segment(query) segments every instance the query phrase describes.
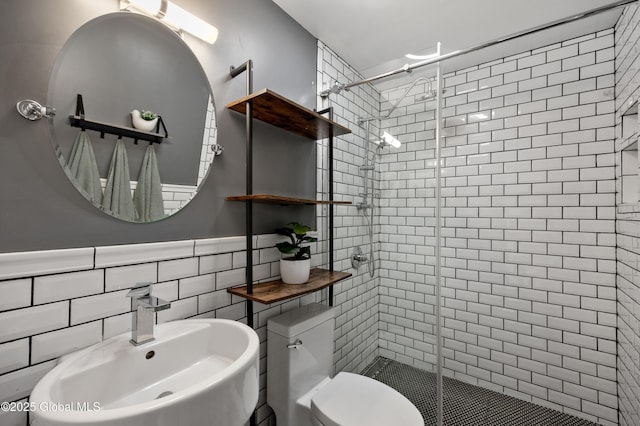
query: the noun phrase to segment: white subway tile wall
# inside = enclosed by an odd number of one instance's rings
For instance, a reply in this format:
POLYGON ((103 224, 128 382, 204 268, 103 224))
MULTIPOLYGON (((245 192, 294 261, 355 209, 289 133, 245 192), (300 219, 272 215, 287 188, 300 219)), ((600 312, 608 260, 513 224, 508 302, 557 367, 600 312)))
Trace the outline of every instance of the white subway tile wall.
MULTIPOLYGON (((355 204, 361 201, 360 194, 363 190, 363 175, 358 166, 365 165, 365 152, 366 134, 358 119, 378 115, 380 94, 373 87, 366 85, 323 99, 318 97, 317 110, 333 107, 335 121, 351 129, 353 133, 334 138, 334 174, 333 187, 335 200, 350 201, 355 205, 335 207, 334 253, 337 270, 353 272, 353 277, 335 285, 336 326, 334 362, 335 371, 361 372, 378 354, 378 278, 370 276, 366 265, 358 271, 351 269, 350 257, 355 246, 361 246, 366 252, 369 242, 368 232, 365 220, 357 211, 355 204)), ((359 74, 326 45, 318 41, 318 73, 317 78, 319 90, 329 87, 337 81, 341 83, 362 78, 359 74)), ((318 197, 323 200, 328 198, 327 175, 327 140, 318 141, 318 197)), ((327 262, 328 245, 326 235, 328 206, 320 206, 318 210, 318 226, 321 249, 325 257, 322 262, 327 262)), ((373 246, 377 254, 377 241, 379 229, 375 225, 373 246)))
MULTIPOLYGON (((617 424, 616 355, 614 89, 614 33, 612 29, 445 75, 442 187, 442 225, 444 374, 607 425, 617 424)), ((381 125, 403 143, 401 148, 381 155, 381 204, 380 355, 430 370, 435 369, 435 161, 435 101, 419 102, 424 91, 411 91, 411 107, 401 106, 381 125)), ((383 91, 382 98, 394 105, 409 85, 383 91)))
MULTIPOLYGON (((637 104, 640 94, 640 87, 638 77, 640 30, 638 26, 640 19, 640 9, 635 5, 625 9, 615 28, 615 40, 616 48, 615 57, 616 79, 615 83, 616 93, 615 113, 616 131, 616 169, 617 185, 616 203, 618 207, 616 219, 617 245, 617 342, 617 371, 620 420, 620 425, 629 426, 640 424, 640 270, 639 262, 640 254, 638 243, 640 236, 640 209, 637 192, 633 198, 633 205, 622 198, 622 187, 620 178, 622 174, 622 149, 638 139, 638 125, 637 118, 630 125, 631 129, 622 129, 622 117, 633 104, 637 104)), ((604 306, 600 309, 606 313, 611 312, 614 307, 604 306)), ((637 169, 637 150, 634 155, 637 169)), ((612 376, 614 370, 610 368, 612 376)))

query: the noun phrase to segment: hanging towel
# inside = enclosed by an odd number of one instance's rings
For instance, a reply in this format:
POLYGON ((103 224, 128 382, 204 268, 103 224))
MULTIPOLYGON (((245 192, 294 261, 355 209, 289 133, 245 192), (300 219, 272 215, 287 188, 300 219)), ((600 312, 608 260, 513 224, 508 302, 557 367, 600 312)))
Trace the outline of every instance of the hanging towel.
POLYGON ((142 163, 137 184, 133 198, 135 207, 138 214, 138 220, 145 222, 158 220, 164 217, 164 209, 162 193, 162 189, 155 150, 152 143, 146 149, 142 163))
POLYGON ((128 161, 124 143, 120 138, 116 143, 108 174, 106 186, 103 198, 103 209, 113 215, 124 220, 135 221, 137 217, 131 193, 131 186, 128 161))
POLYGON ((95 205, 100 207, 102 203, 102 192, 99 173, 96 160, 88 134, 84 130, 79 132, 76 138, 71 151, 69 160, 67 164, 69 173, 73 183, 83 195, 95 205))

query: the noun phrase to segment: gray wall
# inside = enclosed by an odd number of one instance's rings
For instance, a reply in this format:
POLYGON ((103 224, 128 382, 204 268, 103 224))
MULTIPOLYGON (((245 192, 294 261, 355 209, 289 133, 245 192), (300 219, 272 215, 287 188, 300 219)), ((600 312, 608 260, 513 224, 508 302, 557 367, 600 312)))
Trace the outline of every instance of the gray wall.
MULTIPOLYGON (((254 60, 254 89, 267 87, 310 108, 315 104, 315 78, 316 46, 315 39, 270 1, 256 0, 180 0, 178 4, 216 26, 220 33, 216 43, 210 46, 187 35, 185 39, 201 62, 213 89, 217 110, 219 143, 225 146, 224 155, 216 159, 213 169, 196 198, 180 212, 162 221, 149 224, 126 223, 103 214, 84 199, 67 179, 54 155, 50 137, 50 124, 45 120, 30 122, 21 118, 15 110, 15 103, 22 99, 46 100, 50 75, 57 55, 69 36, 87 21, 103 14, 117 11, 118 1, 89 2, 78 0, 5 0, 0 3, 0 133, 0 204, 0 252, 35 250, 240 235, 244 233, 244 204, 223 201, 227 195, 243 194, 245 186, 244 171, 244 116, 224 109, 224 105, 246 94, 244 75, 232 80, 228 75, 229 65, 240 65, 248 59, 254 60)), ((315 144, 262 123, 255 123, 254 192, 276 192, 284 195, 315 197, 315 144)), ((255 233, 268 233, 284 222, 298 220, 314 224, 316 210, 312 207, 282 207, 257 205, 255 209, 255 233)))

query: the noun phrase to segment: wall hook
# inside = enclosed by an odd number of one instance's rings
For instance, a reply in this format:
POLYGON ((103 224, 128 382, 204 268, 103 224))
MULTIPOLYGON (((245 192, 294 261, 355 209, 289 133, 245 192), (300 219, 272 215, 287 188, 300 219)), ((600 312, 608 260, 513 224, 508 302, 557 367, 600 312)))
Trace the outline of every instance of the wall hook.
POLYGON ((27 99, 17 102, 16 107, 21 116, 31 121, 35 121, 40 119, 44 117, 49 118, 55 115, 56 111, 52 106, 44 106, 34 100, 27 99))
POLYGON ((211 145, 211 149, 216 157, 222 154, 224 149, 224 147, 218 144, 213 144, 215 145, 211 145))

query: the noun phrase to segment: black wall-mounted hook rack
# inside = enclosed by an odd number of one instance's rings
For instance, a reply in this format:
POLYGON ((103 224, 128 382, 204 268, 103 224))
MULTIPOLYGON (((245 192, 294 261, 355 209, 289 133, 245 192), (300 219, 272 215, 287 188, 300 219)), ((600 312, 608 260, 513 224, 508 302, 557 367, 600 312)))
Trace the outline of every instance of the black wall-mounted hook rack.
POLYGON ((78 93, 77 98, 75 115, 69 116, 70 126, 79 128, 83 130, 91 130, 99 132, 102 139, 105 134, 117 135, 120 138, 125 137, 133 139, 136 145, 140 139, 152 143, 162 143, 163 139, 168 139, 169 137, 164 121, 160 115, 156 128, 156 132, 148 132, 128 127, 92 120, 85 119, 85 113, 82 95, 78 93), (165 135, 158 133, 161 125, 165 135))

